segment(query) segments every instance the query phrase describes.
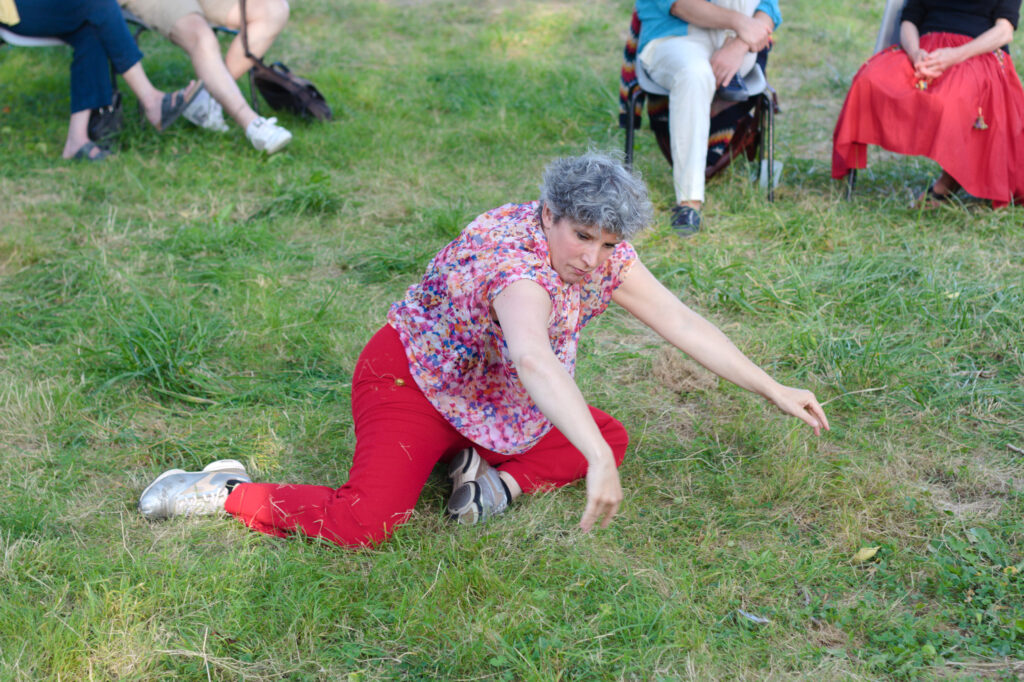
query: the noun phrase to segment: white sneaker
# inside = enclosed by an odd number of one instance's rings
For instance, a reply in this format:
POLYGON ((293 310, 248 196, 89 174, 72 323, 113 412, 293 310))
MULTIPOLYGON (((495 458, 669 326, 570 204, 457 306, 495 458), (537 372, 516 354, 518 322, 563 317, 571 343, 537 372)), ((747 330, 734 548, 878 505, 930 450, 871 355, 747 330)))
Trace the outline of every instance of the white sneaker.
POLYGON ((204 89, 198 94, 184 111, 183 116, 192 123, 200 127, 217 132, 227 132, 229 128, 224 119, 222 106, 204 89))
POLYGON ((178 469, 169 470, 160 475, 143 491, 138 504, 139 511, 148 519, 163 519, 178 515, 207 515, 222 512, 229 492, 226 485, 229 481, 252 482, 243 465, 235 459, 213 461, 200 472, 188 472, 178 469))
POLYGON ((256 149, 272 154, 278 151, 291 141, 292 135, 288 130, 278 125, 276 118, 264 118, 259 116, 247 126, 246 135, 256 149))

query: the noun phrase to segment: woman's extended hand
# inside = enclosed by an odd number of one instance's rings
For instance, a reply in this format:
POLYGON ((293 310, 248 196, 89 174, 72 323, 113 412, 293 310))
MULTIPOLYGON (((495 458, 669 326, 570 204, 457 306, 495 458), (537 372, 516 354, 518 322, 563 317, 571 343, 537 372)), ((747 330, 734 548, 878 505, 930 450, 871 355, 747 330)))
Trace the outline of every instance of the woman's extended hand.
POLYGON ((617 512, 623 497, 618 471, 613 458, 609 456, 589 463, 586 478, 587 504, 579 525, 582 530, 588 531, 600 520, 600 528, 606 528, 617 512))
POLYGON ((780 385, 780 389, 776 394, 771 396, 770 400, 780 409, 784 412, 802 420, 813 428, 815 435, 820 435, 822 429, 826 430, 830 429, 826 415, 812 392, 805 390, 780 385))

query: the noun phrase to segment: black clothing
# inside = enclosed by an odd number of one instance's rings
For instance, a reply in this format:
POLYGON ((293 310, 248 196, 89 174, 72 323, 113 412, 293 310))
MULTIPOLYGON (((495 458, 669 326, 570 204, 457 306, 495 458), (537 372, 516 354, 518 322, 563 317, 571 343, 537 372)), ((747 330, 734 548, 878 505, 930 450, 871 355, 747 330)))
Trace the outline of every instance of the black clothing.
POLYGON ((964 35, 974 38, 993 27, 997 19, 1004 18, 1008 20, 1016 31, 1022 0, 983 0, 976 2, 949 0, 908 0, 903 10, 901 20, 913 23, 921 35, 931 32, 944 32, 964 35))

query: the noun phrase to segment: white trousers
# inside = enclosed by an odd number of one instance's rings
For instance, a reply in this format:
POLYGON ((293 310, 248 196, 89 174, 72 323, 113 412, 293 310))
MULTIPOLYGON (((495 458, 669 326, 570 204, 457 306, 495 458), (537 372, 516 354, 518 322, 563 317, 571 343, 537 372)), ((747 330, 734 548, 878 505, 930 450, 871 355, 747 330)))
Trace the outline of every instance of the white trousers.
MULTIPOLYGON (((716 89, 710 58, 734 32, 723 29, 706 29, 690 25, 686 36, 657 38, 648 43, 638 57, 640 63, 652 80, 669 91, 669 127, 673 165, 673 177, 676 201, 704 201, 705 170, 710 123, 710 108, 716 89)), ((752 16, 760 0, 711 0, 715 5, 752 16)), ((746 75, 754 66, 756 53, 747 53, 739 70, 741 76, 746 75)))

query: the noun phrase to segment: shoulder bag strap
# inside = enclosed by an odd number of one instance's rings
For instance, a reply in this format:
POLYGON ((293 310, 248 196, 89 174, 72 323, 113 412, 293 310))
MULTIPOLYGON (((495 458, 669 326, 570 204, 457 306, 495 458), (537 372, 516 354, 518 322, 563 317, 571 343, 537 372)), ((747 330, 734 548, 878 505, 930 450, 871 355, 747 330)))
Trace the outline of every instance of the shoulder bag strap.
POLYGON ((241 18, 241 26, 240 30, 244 51, 246 57, 257 62, 263 61, 250 52, 247 39, 246 0, 240 0, 241 18))
MULTIPOLYGON (((240 33, 242 40, 244 52, 246 57, 252 60, 259 66, 263 66, 262 59, 253 55, 249 49, 247 38, 246 0, 240 0, 241 22, 240 33)), ((255 66, 249 70, 249 78, 250 98, 252 103, 252 107, 256 114, 260 116, 257 92, 257 87, 255 79, 255 66)))

